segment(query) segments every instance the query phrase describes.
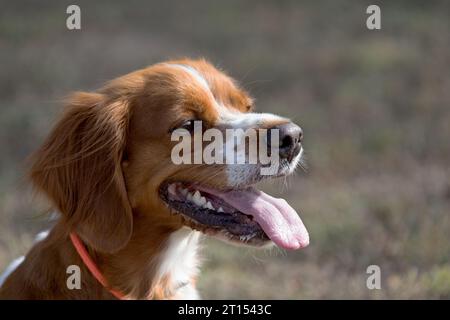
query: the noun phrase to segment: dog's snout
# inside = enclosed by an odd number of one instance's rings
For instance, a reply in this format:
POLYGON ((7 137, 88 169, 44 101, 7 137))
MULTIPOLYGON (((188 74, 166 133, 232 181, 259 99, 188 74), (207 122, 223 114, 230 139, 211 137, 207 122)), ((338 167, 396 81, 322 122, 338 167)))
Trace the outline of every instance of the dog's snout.
POLYGON ((301 149, 301 144, 303 137, 303 132, 300 127, 293 123, 287 123, 280 125, 276 126, 271 129, 275 129, 279 130, 279 156, 290 161, 296 156, 298 155, 301 149))

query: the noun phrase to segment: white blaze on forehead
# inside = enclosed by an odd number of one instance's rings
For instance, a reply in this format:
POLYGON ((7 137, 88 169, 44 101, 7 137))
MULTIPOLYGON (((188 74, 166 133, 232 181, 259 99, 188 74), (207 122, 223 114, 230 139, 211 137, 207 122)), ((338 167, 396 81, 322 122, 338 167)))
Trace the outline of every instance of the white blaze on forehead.
POLYGON ((166 64, 169 66, 178 68, 183 70, 187 73, 191 75, 202 87, 210 93, 212 94, 208 83, 204 77, 193 67, 188 65, 180 64, 166 64))
POLYGON ((228 108, 222 104, 217 104, 217 108, 220 118, 219 122, 224 125, 231 128, 240 128, 244 129, 253 127, 256 128, 264 124, 272 123, 276 123, 289 122, 289 120, 285 118, 273 114, 267 113, 244 113, 234 109, 228 108))
POLYGON ((268 113, 242 113, 238 116, 230 119, 227 119, 226 123, 232 127, 237 128, 241 128, 258 127, 264 124, 285 122, 289 121, 287 119, 268 113))
POLYGON ((214 96, 208 83, 201 73, 193 67, 185 64, 167 64, 168 66, 180 69, 189 74, 199 85, 205 89, 212 99, 220 117, 219 122, 224 125, 231 128, 241 128, 258 127, 264 123, 289 121, 287 119, 268 113, 244 113, 225 106, 220 102, 215 100, 214 96))

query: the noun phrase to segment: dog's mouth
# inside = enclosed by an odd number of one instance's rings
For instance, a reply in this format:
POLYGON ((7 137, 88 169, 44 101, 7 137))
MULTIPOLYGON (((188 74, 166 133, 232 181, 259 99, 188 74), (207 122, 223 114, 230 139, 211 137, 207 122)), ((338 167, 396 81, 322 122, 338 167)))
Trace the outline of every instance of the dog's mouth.
POLYGON ((309 245, 309 235, 299 216, 291 206, 283 199, 275 198, 250 186, 243 189, 237 189, 221 190, 193 183, 179 182, 164 182, 160 188, 160 196, 173 212, 181 215, 187 225, 208 235, 224 238, 229 241, 248 244, 254 246, 262 246, 272 241, 280 247, 287 249, 298 249, 309 245))

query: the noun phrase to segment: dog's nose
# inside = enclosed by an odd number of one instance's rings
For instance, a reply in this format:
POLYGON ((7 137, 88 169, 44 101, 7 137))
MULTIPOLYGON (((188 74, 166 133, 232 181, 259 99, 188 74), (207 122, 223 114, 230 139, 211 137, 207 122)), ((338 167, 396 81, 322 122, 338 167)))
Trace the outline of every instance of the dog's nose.
POLYGON ((280 158, 286 159, 290 161, 296 156, 298 155, 301 150, 301 144, 303 137, 303 132, 300 127, 293 123, 288 123, 280 125, 271 128, 274 129, 279 129, 279 154, 280 158))

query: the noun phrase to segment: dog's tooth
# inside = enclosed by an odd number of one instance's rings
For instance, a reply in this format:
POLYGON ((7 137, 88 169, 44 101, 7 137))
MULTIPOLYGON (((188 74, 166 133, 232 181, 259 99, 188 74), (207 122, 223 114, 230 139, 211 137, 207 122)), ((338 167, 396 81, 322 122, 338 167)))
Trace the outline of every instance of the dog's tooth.
POLYGON ((176 193, 176 188, 174 184, 170 184, 167 189, 167 190, 170 194, 175 195, 176 193))
POLYGON ((201 196, 199 192, 200 191, 196 191, 193 195, 192 200, 195 204, 200 205, 201 205, 200 202, 201 202, 200 200, 201 196))
POLYGON ((191 193, 187 193, 186 198, 188 199, 186 200, 193 201, 193 195, 191 193))
POLYGON ((211 203, 210 201, 207 201, 206 205, 204 206, 209 209, 214 210, 214 208, 211 203))
POLYGON ((220 212, 224 212, 223 208, 221 207, 219 207, 217 211, 220 212))
POLYGON ((206 198, 204 197, 200 197, 199 201, 199 205, 202 206, 204 206, 206 203, 206 198))

